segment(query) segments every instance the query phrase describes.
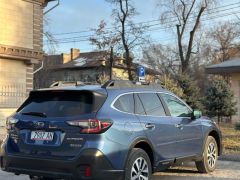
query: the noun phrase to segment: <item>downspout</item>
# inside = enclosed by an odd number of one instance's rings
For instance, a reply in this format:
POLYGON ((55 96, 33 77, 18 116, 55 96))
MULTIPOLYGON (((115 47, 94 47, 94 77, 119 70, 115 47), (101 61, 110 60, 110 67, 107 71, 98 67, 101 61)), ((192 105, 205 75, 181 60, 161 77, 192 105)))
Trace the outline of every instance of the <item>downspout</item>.
POLYGON ((54 9, 58 6, 60 5, 60 0, 58 0, 57 4, 55 5, 51 8, 45 12, 44 11, 44 15, 48 13, 54 9))
POLYGON ((44 63, 42 59, 41 66, 32 73, 34 74, 41 70, 42 68, 43 70, 43 68, 44 63))
MULTIPOLYGON (((51 8, 45 12, 44 11, 44 15, 45 15, 54 9, 58 6, 60 5, 60 0, 58 0, 57 4, 55 5, 51 8)), ((32 73, 34 74, 41 70, 42 69, 43 69, 44 64, 43 59, 41 65, 37 70, 36 70, 32 73)))

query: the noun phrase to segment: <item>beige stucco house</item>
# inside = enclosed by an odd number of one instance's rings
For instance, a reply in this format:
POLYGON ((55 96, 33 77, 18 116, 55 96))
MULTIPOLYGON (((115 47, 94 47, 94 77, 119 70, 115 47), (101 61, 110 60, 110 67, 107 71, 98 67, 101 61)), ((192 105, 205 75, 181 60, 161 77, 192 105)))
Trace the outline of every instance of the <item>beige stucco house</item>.
POLYGON ((225 77, 228 77, 230 84, 231 90, 232 90, 234 94, 235 102, 237 102, 237 114, 231 118, 233 123, 240 122, 240 58, 234 58, 229 60, 228 60, 218 64, 211 65, 207 67, 206 68, 206 73, 210 74, 221 75, 225 77))
POLYGON ((0 0, 0 125, 4 124, 5 118, 11 114, 22 102, 26 97, 28 93, 33 87, 33 65, 37 63, 43 59, 43 14, 43 9, 50 0, 0 0))

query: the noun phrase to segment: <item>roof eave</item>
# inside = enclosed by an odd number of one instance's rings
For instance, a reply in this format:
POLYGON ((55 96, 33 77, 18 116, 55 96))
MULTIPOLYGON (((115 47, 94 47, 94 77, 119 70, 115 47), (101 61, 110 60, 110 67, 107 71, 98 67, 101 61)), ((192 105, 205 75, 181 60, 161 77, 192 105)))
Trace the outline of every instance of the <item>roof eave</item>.
POLYGON ((213 68, 211 67, 207 67, 206 69, 205 67, 205 72, 208 74, 229 74, 236 73, 240 73, 240 67, 217 67, 213 68))

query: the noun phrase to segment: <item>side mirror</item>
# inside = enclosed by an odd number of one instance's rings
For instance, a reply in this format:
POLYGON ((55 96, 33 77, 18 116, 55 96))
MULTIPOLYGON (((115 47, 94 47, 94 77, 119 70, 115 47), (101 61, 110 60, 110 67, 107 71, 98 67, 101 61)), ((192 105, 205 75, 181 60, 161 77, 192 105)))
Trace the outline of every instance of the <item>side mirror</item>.
POLYGON ((201 117, 202 116, 202 112, 198 110, 193 110, 192 117, 192 119, 197 119, 201 117))

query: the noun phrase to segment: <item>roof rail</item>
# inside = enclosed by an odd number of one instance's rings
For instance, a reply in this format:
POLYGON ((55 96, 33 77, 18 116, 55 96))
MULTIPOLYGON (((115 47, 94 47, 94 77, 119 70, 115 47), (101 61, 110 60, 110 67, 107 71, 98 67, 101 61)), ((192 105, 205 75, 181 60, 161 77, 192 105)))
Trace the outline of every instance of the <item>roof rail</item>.
POLYGON ((162 89, 162 86, 159 85, 154 83, 144 82, 137 82, 126 80, 111 80, 107 81, 104 85, 103 83, 102 88, 108 89, 112 89, 127 88, 153 88, 153 89, 155 88, 162 89))

